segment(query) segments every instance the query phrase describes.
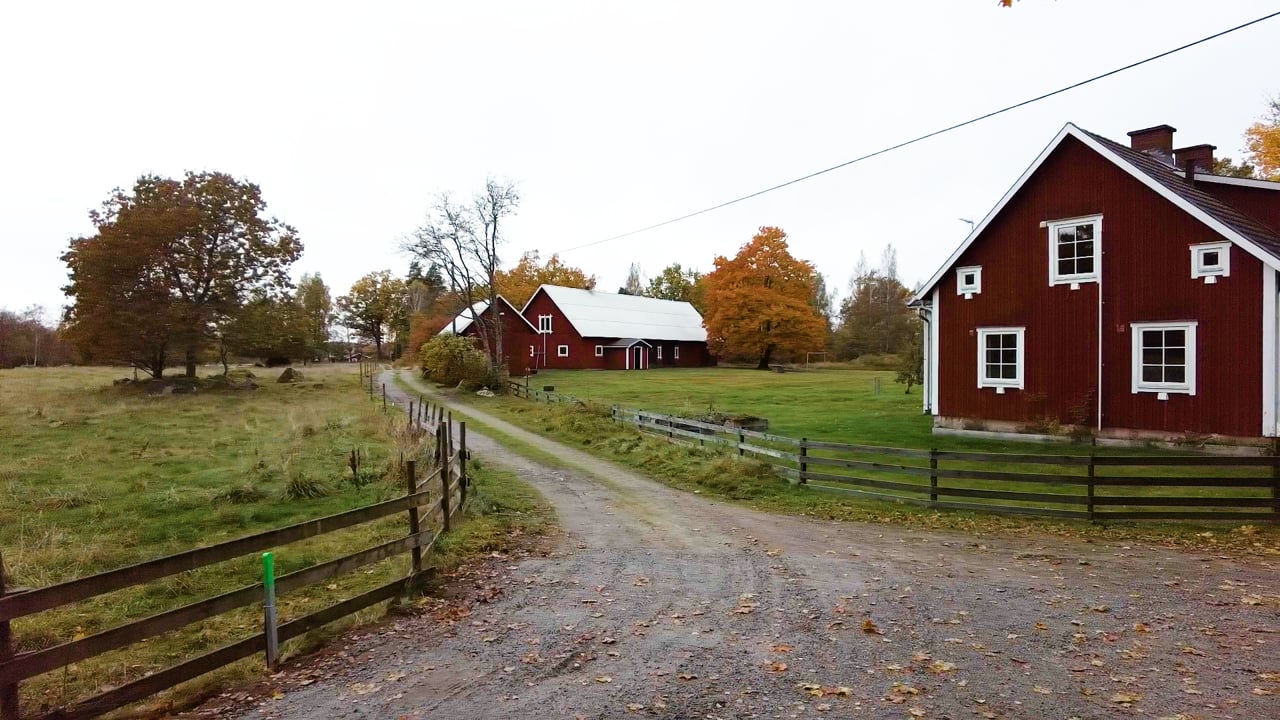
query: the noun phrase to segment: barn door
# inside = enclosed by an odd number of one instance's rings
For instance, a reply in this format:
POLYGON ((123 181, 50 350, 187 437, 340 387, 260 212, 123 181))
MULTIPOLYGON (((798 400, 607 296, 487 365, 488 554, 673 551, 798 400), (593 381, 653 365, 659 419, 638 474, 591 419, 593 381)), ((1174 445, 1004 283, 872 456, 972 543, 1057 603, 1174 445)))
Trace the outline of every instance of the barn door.
POLYGON ((636 345, 629 350, 633 353, 633 357, 631 365, 632 369, 644 369, 644 354, 642 346, 636 345))

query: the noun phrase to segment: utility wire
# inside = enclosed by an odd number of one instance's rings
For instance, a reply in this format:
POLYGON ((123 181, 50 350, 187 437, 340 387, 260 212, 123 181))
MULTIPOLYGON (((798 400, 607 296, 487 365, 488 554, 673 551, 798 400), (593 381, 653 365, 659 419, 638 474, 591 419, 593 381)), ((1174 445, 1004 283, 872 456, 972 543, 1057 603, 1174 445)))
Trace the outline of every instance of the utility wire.
POLYGON ((841 163, 693 212, 607 238, 564 249, 556 252, 568 252, 606 243, 632 236, 705 214, 823 175, 868 159, 891 152, 1046 99, 1163 58, 1276 17, 1280 15, 1278 11, 1135 62, 1037 96, 875 151, 841 163))

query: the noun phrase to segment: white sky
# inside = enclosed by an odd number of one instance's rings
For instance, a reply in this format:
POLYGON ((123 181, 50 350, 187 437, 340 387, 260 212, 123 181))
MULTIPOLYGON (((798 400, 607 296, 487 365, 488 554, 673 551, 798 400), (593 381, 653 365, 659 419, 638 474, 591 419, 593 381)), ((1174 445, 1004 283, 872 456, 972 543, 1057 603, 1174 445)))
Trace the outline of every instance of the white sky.
MULTIPOLYGON (((70 237, 91 231, 86 212, 145 172, 179 176, 187 169, 224 171, 260 184, 271 213, 299 228, 306 250, 294 274, 318 270, 337 295, 363 273, 387 267, 403 275, 409 260, 396 249, 441 189, 469 195, 490 175, 515 179, 525 199, 504 256, 513 263, 526 248, 550 252, 608 237, 710 205, 1050 90, 1279 9, 1276 2, 1025 0, 1001 10, 995 0, 872 2, 647 2, 218 3, 6 2, 0 16, 0 307, 61 306, 65 269, 58 259, 70 237)), ((843 289, 861 250, 874 262, 886 242, 898 246, 901 275, 910 284, 927 278, 969 230, 958 218, 980 219, 1066 121, 1125 142, 1129 130, 1167 122, 1179 128, 1176 146, 1211 142, 1221 155, 1240 156, 1241 134, 1280 89, 1280 17, 1071 93, 739 205, 645 234, 564 255, 614 290, 634 260, 650 275, 671 262, 708 269, 717 254, 732 254, 763 224, 787 230, 793 249, 843 289)))

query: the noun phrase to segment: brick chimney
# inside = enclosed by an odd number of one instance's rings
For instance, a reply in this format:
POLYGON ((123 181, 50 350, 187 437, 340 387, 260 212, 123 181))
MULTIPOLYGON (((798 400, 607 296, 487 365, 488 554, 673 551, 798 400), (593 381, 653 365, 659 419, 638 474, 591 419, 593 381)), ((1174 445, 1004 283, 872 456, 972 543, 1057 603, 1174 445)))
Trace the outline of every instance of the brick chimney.
POLYGON ((1131 140, 1131 149, 1136 151, 1163 155, 1167 158, 1173 155, 1173 138, 1176 128, 1168 125, 1160 125, 1137 130, 1127 133, 1131 140))
POLYGON ((1182 170, 1186 170, 1189 163, 1194 163, 1195 172, 1209 174, 1213 172, 1215 146, 1207 144, 1201 144, 1174 150, 1175 167, 1182 170))

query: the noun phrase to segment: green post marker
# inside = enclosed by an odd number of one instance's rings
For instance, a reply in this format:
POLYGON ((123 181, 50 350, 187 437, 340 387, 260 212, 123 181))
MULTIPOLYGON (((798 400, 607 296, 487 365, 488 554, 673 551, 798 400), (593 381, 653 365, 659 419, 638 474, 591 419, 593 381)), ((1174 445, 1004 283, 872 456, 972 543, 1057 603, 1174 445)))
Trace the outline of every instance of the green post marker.
POLYGON ((274 556, 272 552, 266 552, 262 554, 265 598, 264 603, 264 632, 266 639, 266 658, 267 666, 271 669, 275 669, 278 663, 279 654, 277 624, 276 592, 275 583, 274 556))

